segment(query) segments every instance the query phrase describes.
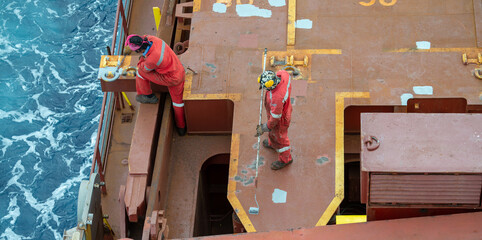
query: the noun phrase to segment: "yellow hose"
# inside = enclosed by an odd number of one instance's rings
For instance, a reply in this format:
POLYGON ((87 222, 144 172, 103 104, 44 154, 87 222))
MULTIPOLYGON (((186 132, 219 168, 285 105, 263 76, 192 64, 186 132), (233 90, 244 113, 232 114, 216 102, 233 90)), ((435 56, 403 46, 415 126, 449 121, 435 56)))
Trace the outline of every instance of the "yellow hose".
POLYGON ((126 94, 124 93, 126 92, 121 92, 123 96, 127 102, 129 106, 131 109, 131 110, 135 110, 134 109, 126 94))

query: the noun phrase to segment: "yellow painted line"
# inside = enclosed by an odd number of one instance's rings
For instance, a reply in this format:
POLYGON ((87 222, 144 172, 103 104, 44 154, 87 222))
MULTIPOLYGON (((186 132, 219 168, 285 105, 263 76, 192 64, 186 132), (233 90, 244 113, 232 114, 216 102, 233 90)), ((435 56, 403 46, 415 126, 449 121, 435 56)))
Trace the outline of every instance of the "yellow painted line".
POLYGON ((193 74, 191 73, 187 73, 185 77, 184 91, 183 96, 183 100, 212 100, 229 99, 233 101, 240 101, 242 97, 242 95, 238 93, 233 93, 211 94, 193 94, 191 93, 192 83, 193 74))
POLYGON ((288 11, 288 16, 287 35, 287 44, 288 46, 292 46, 295 45, 295 31, 296 11, 296 0, 289 0, 288 11))
POLYGON ((237 174, 238 169, 239 155, 240 134, 232 134, 231 146, 230 159, 229 171, 228 190, 228 199, 231 205, 247 231, 248 232, 256 232, 256 231, 248 216, 245 211, 236 195, 236 182, 234 179, 237 174))
POLYGON ((427 52, 431 53, 440 52, 462 52, 460 53, 467 52, 482 51, 482 48, 438 48, 424 49, 406 48, 403 48, 399 49, 385 50, 385 52, 403 53, 406 52, 423 52, 421 53, 427 52))
POLYGON ((335 115, 336 137, 335 168, 335 196, 325 211, 316 224, 318 226, 326 225, 333 215, 338 207, 341 203, 344 197, 344 110, 345 106, 344 101, 345 98, 370 98, 369 92, 337 92, 335 98, 335 107, 336 111, 335 115))
POLYGON ((269 51, 269 53, 273 55, 282 54, 303 54, 307 55, 322 54, 342 54, 342 50, 340 49, 297 49, 289 48, 285 51, 269 51))
POLYGON ((386 0, 379 0, 379 3, 384 6, 392 6, 396 4, 397 0, 392 0, 388 3, 387 4, 386 0))
POLYGON ((196 12, 200 11, 201 5, 201 1, 203 0, 194 0, 193 3, 193 12, 196 12))
POLYGON ((372 0, 369 2, 364 2, 360 1, 359 4, 363 6, 372 6, 376 1, 377 0, 372 0))

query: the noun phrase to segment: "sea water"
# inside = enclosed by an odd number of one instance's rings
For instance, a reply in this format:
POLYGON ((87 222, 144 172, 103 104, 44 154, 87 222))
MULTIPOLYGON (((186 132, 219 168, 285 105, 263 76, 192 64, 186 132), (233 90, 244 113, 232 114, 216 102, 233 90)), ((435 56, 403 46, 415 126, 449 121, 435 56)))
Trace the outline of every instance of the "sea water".
POLYGON ((101 54, 106 54, 106 46, 111 44, 117 0, 1 0, 0 5, 0 178, 0 239, 62 239, 62 231, 76 226, 77 198, 78 190, 81 180, 87 179, 90 171, 103 94, 96 76, 101 54))

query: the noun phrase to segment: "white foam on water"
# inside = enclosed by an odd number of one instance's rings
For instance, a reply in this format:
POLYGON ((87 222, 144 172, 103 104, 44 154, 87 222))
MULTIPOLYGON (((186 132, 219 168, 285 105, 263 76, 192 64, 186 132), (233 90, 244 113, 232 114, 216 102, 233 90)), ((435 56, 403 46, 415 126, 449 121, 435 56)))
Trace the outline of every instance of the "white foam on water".
POLYGON ((11 240, 19 240, 28 239, 27 237, 20 235, 17 234, 9 227, 5 229, 5 232, 0 235, 1 240, 2 239, 11 240))
POLYGON ((0 136, 0 137, 2 140, 2 156, 5 156, 5 153, 8 147, 12 146, 13 142, 12 140, 5 138, 4 138, 0 136))
POLYGON ((49 8, 45 8, 49 14, 56 16, 54 17, 59 17, 58 13, 55 11, 49 8))
POLYGON ((17 17, 21 22, 23 18, 23 17, 20 13, 20 9, 16 8, 18 9, 14 9, 13 12, 17 17))
POLYGON ((14 226, 17 219, 19 215, 20 217, 20 209, 17 204, 17 198, 15 195, 12 199, 11 197, 10 200, 9 205, 7 209, 8 210, 8 214, 7 215, 2 217, 0 220, 10 220, 10 224, 14 226))

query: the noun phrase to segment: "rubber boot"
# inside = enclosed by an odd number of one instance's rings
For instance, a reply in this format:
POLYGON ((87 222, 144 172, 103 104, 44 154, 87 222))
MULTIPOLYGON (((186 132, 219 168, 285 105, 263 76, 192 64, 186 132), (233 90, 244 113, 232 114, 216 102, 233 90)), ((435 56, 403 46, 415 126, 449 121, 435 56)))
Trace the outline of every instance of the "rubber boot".
POLYGON ((154 104, 158 103, 158 99, 156 95, 152 94, 148 95, 137 95, 136 98, 137 102, 141 103, 150 104, 154 104))
POLYGON ((282 162, 278 160, 272 163, 271 165, 271 169, 273 170, 277 170, 281 169, 285 167, 293 162, 293 159, 291 160, 287 163, 282 162))

